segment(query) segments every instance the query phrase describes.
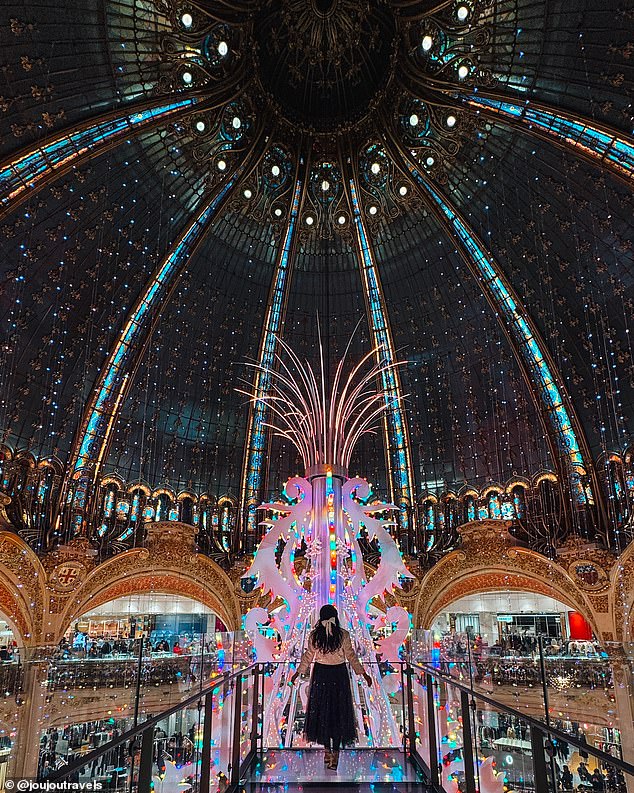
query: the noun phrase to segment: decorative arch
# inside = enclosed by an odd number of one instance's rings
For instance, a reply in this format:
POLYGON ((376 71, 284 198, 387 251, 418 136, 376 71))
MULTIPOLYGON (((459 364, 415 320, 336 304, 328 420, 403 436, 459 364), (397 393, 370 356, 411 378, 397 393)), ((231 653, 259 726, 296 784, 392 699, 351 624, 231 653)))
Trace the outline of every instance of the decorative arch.
POLYGON ((527 492, 530 488, 530 482, 527 478, 516 476, 509 480, 505 487, 505 492, 510 495, 515 487, 522 487, 527 492))
POLYGON ((601 633, 591 602, 579 589, 565 570, 554 562, 536 552, 516 545, 516 540, 507 532, 512 522, 501 520, 484 520, 466 524, 458 528, 463 540, 461 548, 446 555, 423 577, 414 610, 414 625, 428 629, 438 614, 449 604, 468 594, 505 590, 524 591, 550 596, 564 603, 587 619, 598 637, 601 633))
POLYGON ((534 476, 533 481, 533 487, 537 488, 542 481, 548 481, 554 484, 558 483, 558 479, 555 473, 548 471, 542 471, 534 476))
POLYGON ((194 503, 196 500, 196 494, 191 491, 184 490, 178 493, 177 502, 181 503, 180 502, 187 498, 191 499, 194 503))
POLYGON ((147 498, 151 497, 151 488, 146 484, 142 482, 135 482, 137 483, 128 484, 126 491, 128 494, 132 494, 136 491, 142 492, 147 498))
POLYGON ((27 646, 36 643, 40 638, 43 621, 45 597, 45 584, 46 574, 38 557, 23 539, 11 532, 0 531, 0 558, 3 562, 0 566, 0 612, 11 628, 20 644, 27 646))
POLYGON ((152 492, 151 497, 153 498, 157 498, 161 495, 165 495, 169 497, 171 501, 176 501, 176 495, 174 490, 168 487, 159 487, 152 492))
POLYGON ((73 606, 64 616, 62 627, 62 633, 89 609, 95 608, 116 599, 130 595, 157 593, 187 597, 209 608, 221 618, 224 624, 234 630, 240 628, 236 622, 236 615, 223 599, 224 595, 212 591, 206 582, 193 580, 188 576, 177 570, 161 569, 154 569, 132 575, 124 575, 93 592, 85 591, 80 603, 73 606))
POLYGON ((619 557, 610 574, 611 584, 611 590, 614 602, 614 613, 615 641, 634 641, 634 543, 630 543, 619 557))
POLYGON ((229 630, 240 629, 241 615, 240 603, 235 585, 224 570, 210 558, 195 552, 194 535, 195 529, 187 524, 171 521, 155 523, 150 527, 147 547, 127 551, 114 557, 90 572, 69 600, 60 617, 58 631, 60 637, 71 623, 88 610, 125 595, 155 592, 178 595, 193 599, 212 609, 222 620, 229 630))
POLYGON ((485 498, 492 492, 499 495, 503 493, 504 489, 503 485, 495 482, 491 482, 482 489, 481 494, 481 498, 485 498))
POLYGON ((102 478, 100 485, 105 488, 109 485, 114 485, 120 490, 124 490, 125 486, 124 481, 121 477, 116 474, 108 474, 102 478))

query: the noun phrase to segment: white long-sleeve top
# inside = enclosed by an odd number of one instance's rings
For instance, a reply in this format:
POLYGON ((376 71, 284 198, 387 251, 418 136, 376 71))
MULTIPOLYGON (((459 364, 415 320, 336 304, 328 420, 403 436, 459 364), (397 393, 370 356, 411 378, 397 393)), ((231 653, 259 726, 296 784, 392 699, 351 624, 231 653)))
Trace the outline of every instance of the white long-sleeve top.
POLYGON ((348 631, 342 630, 343 634, 343 639, 342 643, 338 649, 332 652, 325 653, 314 646, 311 639, 309 639, 308 646, 303 654, 297 670, 300 675, 306 674, 312 662, 314 662, 325 665, 338 665, 348 661, 351 665, 354 671, 359 675, 364 674, 364 669, 355 652, 352 646, 350 635, 348 631))

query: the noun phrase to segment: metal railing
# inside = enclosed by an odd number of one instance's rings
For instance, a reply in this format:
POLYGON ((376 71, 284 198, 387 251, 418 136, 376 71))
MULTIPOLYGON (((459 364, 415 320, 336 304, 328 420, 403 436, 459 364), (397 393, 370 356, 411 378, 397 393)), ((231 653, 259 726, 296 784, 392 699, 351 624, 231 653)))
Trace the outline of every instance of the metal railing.
MULTIPOLYGON (((456 790, 448 781, 448 769, 454 767, 459 789, 467 793, 489 790, 483 778, 496 751, 482 739, 483 714, 500 714, 521 726, 525 740, 509 739, 506 757, 516 756, 526 766, 520 778, 509 780, 507 790, 547 793, 567 790, 552 752, 558 741, 575 748, 581 755, 610 770, 609 782, 602 788, 621 793, 627 781, 634 784, 634 765, 590 745, 578 737, 508 705, 430 664, 401 661, 370 665, 376 678, 392 673, 399 686, 390 694, 398 728, 403 729, 397 745, 422 772, 428 784, 438 791, 456 790), (453 739, 447 742, 447 714, 454 726, 453 739)), ((168 756, 165 733, 158 730, 172 717, 180 718, 179 724, 192 722, 196 729, 187 753, 191 761, 191 785, 194 793, 210 793, 212 767, 223 783, 219 787, 228 791, 237 789, 252 762, 267 746, 264 723, 274 700, 268 679, 275 668, 287 667, 280 679, 280 686, 286 686, 294 664, 255 664, 220 674, 184 700, 130 728, 117 737, 45 775, 49 781, 75 781, 93 774, 101 766, 115 766, 109 772, 117 777, 110 789, 151 793, 153 775, 164 773, 168 756)), ((293 748, 294 704, 291 696, 284 734, 275 745, 293 748)))
MULTIPOLYGON (((457 752, 462 756, 464 779, 460 781, 466 793, 473 793, 482 787, 478 783, 479 770, 482 764, 481 751, 477 738, 478 727, 477 716, 479 706, 481 712, 504 714, 525 727, 530 736, 530 747, 522 747, 521 752, 530 752, 533 784, 528 780, 520 788, 538 793, 553 793, 559 789, 567 790, 554 758, 554 750, 558 741, 577 749, 581 758, 590 758, 613 771, 614 784, 603 783, 603 789, 625 790, 626 782, 634 784, 634 765, 588 744, 580 738, 511 707, 463 682, 425 663, 406 664, 408 728, 407 743, 409 754, 422 768, 429 783, 438 790, 443 790, 443 766, 449 754, 457 752), (451 698, 455 702, 463 736, 450 751, 450 746, 443 747, 440 732, 438 715, 451 698)), ((511 740, 509 745, 529 743, 511 740)))
MULTIPOLYGON (((153 765, 157 762, 156 745, 163 738, 157 736, 157 727, 171 717, 194 707, 198 714, 202 735, 200 743, 200 756, 196 764, 196 774, 201 768, 193 786, 199 791, 209 791, 210 787, 212 744, 212 722, 214 710, 214 698, 220 689, 233 696, 233 717, 227 721, 230 726, 230 740, 224 748, 227 761, 228 783, 233 788, 239 783, 241 771, 251 763, 255 752, 257 733, 251 728, 249 736, 249 750, 245 756, 241 754, 242 745, 241 734, 244 681, 252 675, 253 681, 250 721, 257 726, 258 703, 259 697, 258 687, 259 677, 257 666, 251 665, 239 670, 220 675, 210 684, 184 700, 155 716, 148 718, 110 741, 46 775, 46 780, 53 782, 76 780, 81 771, 99 764, 104 758, 124 755, 127 767, 121 777, 127 777, 125 788, 142 793, 150 793, 152 787, 153 765)), ((110 786, 121 789, 120 784, 110 786)))

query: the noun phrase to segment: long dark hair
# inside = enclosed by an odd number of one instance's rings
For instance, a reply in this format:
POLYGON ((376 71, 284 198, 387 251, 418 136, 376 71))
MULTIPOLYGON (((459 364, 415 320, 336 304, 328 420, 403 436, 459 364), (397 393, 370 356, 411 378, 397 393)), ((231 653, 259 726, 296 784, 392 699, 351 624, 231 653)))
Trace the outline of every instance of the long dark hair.
POLYGON ((341 647, 343 640, 344 633, 340 625, 337 609, 333 605, 327 604, 321 607, 319 617, 319 621, 310 634, 310 640, 315 648, 324 653, 334 652, 341 647), (335 617, 335 623, 332 627, 329 635, 324 625, 322 625, 322 620, 327 620, 335 617))

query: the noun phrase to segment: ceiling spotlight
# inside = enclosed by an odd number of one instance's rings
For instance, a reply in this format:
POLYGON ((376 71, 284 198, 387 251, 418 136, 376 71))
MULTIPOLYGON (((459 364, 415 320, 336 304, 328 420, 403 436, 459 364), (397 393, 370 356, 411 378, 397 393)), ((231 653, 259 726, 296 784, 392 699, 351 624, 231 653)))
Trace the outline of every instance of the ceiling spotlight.
POLYGON ((228 45, 226 41, 220 41, 217 46, 217 50, 220 56, 223 57, 227 55, 229 50, 229 49, 228 45))
POLYGON ((380 165, 378 162, 374 162, 371 166, 371 172, 376 175, 380 172, 380 165))
POLYGON ((401 196, 405 196, 407 194, 408 190, 406 186, 404 185, 402 185, 399 189, 399 193, 401 196))
POLYGON ((276 217, 281 217, 282 213, 282 209, 278 207, 274 211, 274 213, 276 217))
POLYGON ((182 80, 186 85, 191 84, 193 77, 191 73, 192 72, 186 71, 182 74, 182 80))
POLYGON ((460 79, 463 79, 467 77, 469 73, 469 69, 466 65, 462 64, 458 69, 458 75, 460 79))
POLYGON ((409 119, 409 122, 410 126, 414 127, 418 125, 419 121, 419 119, 418 115, 414 114, 412 114, 409 119))
POLYGON ((232 125, 235 130, 240 129, 240 128, 242 124, 241 120, 239 117, 235 116, 232 120, 232 125))
POLYGON ((271 167, 271 171, 272 175, 276 177, 279 176, 281 171, 279 165, 275 164, 271 167))
POLYGON ((217 165, 217 166, 220 171, 224 171, 225 170, 227 166, 226 161, 221 159, 222 160, 218 160, 217 165))
POLYGON ((329 182, 328 181, 324 179, 321 184, 321 188, 323 192, 327 192, 329 190, 330 186, 329 182))
POLYGON ((243 194, 246 199, 250 199, 252 196, 252 191, 248 188, 244 190, 243 194))
POLYGON ((459 21, 464 21, 468 18, 469 14, 469 8, 465 5, 460 5, 457 10, 457 17, 459 21))
POLYGON ((370 215, 376 215, 378 211, 378 208, 374 205, 373 205, 369 207, 369 211, 368 209, 370 215))
POLYGON ((181 18, 181 22, 184 27, 189 28, 192 26, 193 22, 193 18, 191 14, 186 12, 182 14, 181 18))
POLYGON ((435 161, 433 157, 432 156, 428 156, 426 159, 426 165, 430 167, 433 166, 433 165, 435 161))
POLYGON ((196 122, 195 127, 198 132, 204 132, 206 128, 204 121, 200 120, 196 122))
POLYGON ((424 51, 430 51, 433 45, 433 40, 431 36, 429 35, 425 35, 422 40, 422 47, 424 51))
POLYGON ((344 215, 340 215, 337 219, 339 225, 344 225, 346 222, 346 218, 344 215))
POLYGON ((456 117, 452 115, 448 115, 446 119, 446 123, 447 127, 451 128, 455 126, 456 122, 456 117))
POLYGON ((305 219, 305 221, 306 225, 311 226, 313 225, 314 221, 314 217, 311 215, 307 215, 305 219))

